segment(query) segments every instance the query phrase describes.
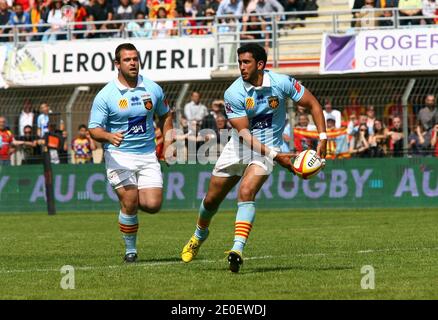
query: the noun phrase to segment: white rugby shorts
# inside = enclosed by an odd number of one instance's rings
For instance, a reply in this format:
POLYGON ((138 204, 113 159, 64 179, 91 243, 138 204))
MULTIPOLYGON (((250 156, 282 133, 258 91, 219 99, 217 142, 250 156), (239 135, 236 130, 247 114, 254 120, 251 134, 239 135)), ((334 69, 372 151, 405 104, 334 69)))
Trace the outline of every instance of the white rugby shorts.
POLYGON ((146 154, 134 154, 111 150, 105 150, 105 156, 106 172, 108 180, 114 189, 129 185, 135 185, 138 189, 151 188, 163 188, 163 179, 160 165, 155 152, 153 152, 146 154))
MULTIPOLYGON (((258 153, 252 150, 242 142, 241 144, 237 138, 232 137, 225 146, 217 161, 211 175, 221 177, 242 176, 245 170, 248 166, 253 164, 258 166, 263 169, 263 174, 268 175, 272 172, 274 165, 274 161, 269 158, 258 153)), ((280 148, 273 148, 279 153, 280 148)))

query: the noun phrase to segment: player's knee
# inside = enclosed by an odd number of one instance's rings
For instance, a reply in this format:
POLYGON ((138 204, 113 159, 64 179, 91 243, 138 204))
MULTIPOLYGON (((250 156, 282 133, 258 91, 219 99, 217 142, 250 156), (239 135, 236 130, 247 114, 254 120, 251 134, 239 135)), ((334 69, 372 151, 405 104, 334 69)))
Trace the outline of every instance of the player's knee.
POLYGON ((220 203, 219 201, 211 197, 206 196, 203 201, 204 208, 210 211, 214 211, 215 210, 219 207, 220 203))
POLYGON ((251 188, 242 186, 239 191, 238 200, 242 202, 245 201, 253 201, 255 200, 256 192, 251 188))
POLYGON ((160 211, 161 207, 161 202, 160 202, 156 201, 158 202, 154 202, 140 203, 139 205, 141 210, 145 212, 150 214, 154 214, 160 211))
POLYGON ((134 203, 130 204, 122 204, 121 211, 126 214, 136 214, 138 210, 138 205, 134 203))

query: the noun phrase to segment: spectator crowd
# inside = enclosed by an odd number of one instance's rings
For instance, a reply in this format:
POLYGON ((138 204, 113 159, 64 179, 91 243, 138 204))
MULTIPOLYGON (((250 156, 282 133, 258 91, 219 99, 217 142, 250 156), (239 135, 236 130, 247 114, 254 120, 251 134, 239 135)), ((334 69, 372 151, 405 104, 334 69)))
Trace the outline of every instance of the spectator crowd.
MULTIPOLYGON (((356 96, 352 94, 349 105, 339 107, 333 106, 329 98, 322 102, 328 135, 328 158, 371 157, 401 157, 405 155, 411 157, 438 156, 438 111, 434 94, 427 94, 422 105, 408 108, 408 148, 404 148, 404 135, 402 115, 403 108, 399 102, 389 103, 383 108, 376 109, 373 105, 362 105, 356 96)), ((47 150, 50 154, 51 162, 55 164, 64 163, 88 164, 102 161, 101 152, 97 160, 94 151, 102 147, 91 139, 86 125, 80 124, 74 137, 68 137, 64 124, 60 117, 51 112, 48 103, 40 104, 37 113, 33 110, 31 102, 26 100, 14 126, 8 125, 6 117, 0 114, 0 165, 9 165, 13 156, 13 165, 42 163, 42 151, 47 150), (16 127, 16 132, 11 131, 16 127)), ((228 140, 231 127, 226 117, 223 100, 215 100, 207 107, 202 101, 201 93, 194 91, 178 116, 172 111, 174 118, 174 127, 178 128, 173 137, 174 141, 179 142, 183 147, 183 156, 185 160, 195 157, 202 145, 215 139, 216 153, 208 156, 217 157, 228 140)), ((308 148, 316 149, 318 142, 315 125, 304 107, 297 105, 291 119, 287 119, 283 135, 284 141, 281 152, 299 152, 308 148)), ((163 138, 158 126, 155 127, 158 158, 163 159, 163 138)))
MULTIPOLYGON (((230 28, 228 24, 236 21, 226 16, 233 15, 241 16, 238 22, 243 24, 241 28, 246 34, 247 39, 261 38, 267 40, 263 34, 253 32, 267 30, 266 22, 270 21, 270 14, 302 11, 317 10, 316 0, 14 0, 0 0, 0 41, 5 42, 13 40, 12 26, 18 28, 22 41, 42 41, 62 40, 67 38, 67 24, 70 23, 73 38, 87 38, 120 37, 125 31, 130 37, 157 38, 179 34, 178 26, 174 18, 183 18, 184 34, 207 34, 213 31, 213 17, 218 16, 219 22, 218 31, 226 31, 230 28), (122 24, 120 20, 131 21, 122 24), (260 22, 256 27, 253 22, 260 22), (256 15, 249 19, 248 15, 256 15)), ((305 14, 297 16, 301 21, 307 18, 305 14)))

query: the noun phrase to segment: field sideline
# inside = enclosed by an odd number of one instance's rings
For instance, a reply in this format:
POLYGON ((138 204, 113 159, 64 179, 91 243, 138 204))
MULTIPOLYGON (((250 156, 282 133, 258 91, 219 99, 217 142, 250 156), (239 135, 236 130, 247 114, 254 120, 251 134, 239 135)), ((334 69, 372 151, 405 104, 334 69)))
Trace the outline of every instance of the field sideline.
POLYGON ((232 246, 234 214, 230 209, 219 213, 212 223, 210 238, 203 246, 197 259, 188 265, 180 262, 180 251, 193 232, 196 212, 162 212, 156 215, 141 214, 138 245, 139 263, 127 266, 122 263, 123 245, 117 224, 117 213, 61 213, 50 217, 45 214, 0 214, 0 299, 303 299, 438 299, 438 209, 374 210, 337 210, 329 209, 317 211, 258 211, 254 227, 244 256, 245 261, 240 274, 233 274, 228 271, 224 252, 232 246), (75 290, 62 290, 60 284, 62 276, 60 271, 63 264, 75 267, 75 290), (375 271, 375 290, 361 289, 361 268, 365 265, 372 265, 375 271))

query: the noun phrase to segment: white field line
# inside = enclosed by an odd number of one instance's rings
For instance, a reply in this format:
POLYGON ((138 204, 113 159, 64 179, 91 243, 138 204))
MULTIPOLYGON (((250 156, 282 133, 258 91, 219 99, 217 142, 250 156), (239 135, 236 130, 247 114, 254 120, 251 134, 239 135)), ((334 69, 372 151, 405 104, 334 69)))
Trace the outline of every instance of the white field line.
MULTIPOLYGON (((245 257, 245 260, 262 260, 274 258, 310 257, 336 255, 340 254, 353 253, 360 254, 384 252, 392 252, 415 251, 427 251, 438 250, 438 247, 433 247, 431 248, 417 248, 403 249, 397 248, 375 249, 360 250, 355 252, 347 251, 341 251, 329 253, 309 253, 303 254, 281 255, 274 256, 270 255, 263 256, 245 257)), ((183 265, 183 261, 174 261, 162 262, 159 261, 155 262, 140 262, 128 265, 121 263, 117 265, 101 266, 90 266, 74 267, 74 270, 84 270, 82 271, 92 270, 113 269, 130 267, 143 267, 145 268, 150 267, 174 265, 183 265)), ((4 269, 0 269, 0 274, 43 272, 60 272, 60 268, 36 268, 34 269, 15 269, 10 270, 4 269)), ((214 260, 205 260, 199 259, 194 263, 215 263, 224 261, 226 259, 214 260)))

